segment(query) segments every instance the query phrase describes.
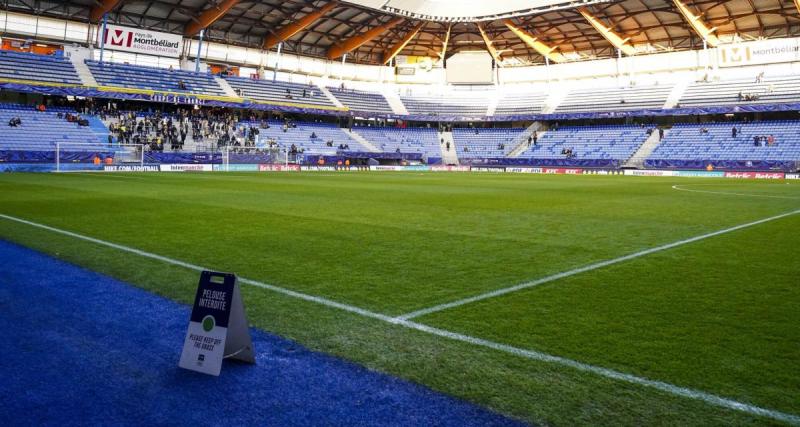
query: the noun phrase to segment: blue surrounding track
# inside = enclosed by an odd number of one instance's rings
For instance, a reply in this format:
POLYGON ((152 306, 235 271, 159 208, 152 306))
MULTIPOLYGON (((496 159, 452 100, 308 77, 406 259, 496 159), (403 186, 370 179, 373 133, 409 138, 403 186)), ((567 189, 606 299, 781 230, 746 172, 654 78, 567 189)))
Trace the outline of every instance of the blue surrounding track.
POLYGON ((0 240, 0 349, 0 425, 9 425, 301 425, 456 425, 518 425, 514 421, 473 405, 327 355, 312 352, 292 342, 258 330, 251 330, 257 354, 256 366, 225 362, 220 378, 178 369, 177 364, 189 316, 189 308, 104 276, 0 240))

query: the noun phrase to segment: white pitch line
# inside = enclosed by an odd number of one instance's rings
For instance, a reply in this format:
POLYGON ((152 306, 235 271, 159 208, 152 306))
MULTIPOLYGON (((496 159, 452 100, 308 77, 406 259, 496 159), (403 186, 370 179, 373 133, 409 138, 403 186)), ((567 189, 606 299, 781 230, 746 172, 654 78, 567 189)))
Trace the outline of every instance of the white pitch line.
MULTIPOLYGON (((61 229, 37 223, 8 215, 0 214, 0 218, 2 218, 79 239, 131 253, 147 258, 182 267, 187 269, 201 272, 212 269, 144 251, 138 249, 91 237, 61 229)), ((391 322, 392 317, 376 313, 353 306, 340 303, 320 297, 314 296, 267 284, 255 281, 245 278, 239 278, 240 282, 263 288, 289 296, 331 307, 355 313, 363 316, 391 322)))
POLYGON ((795 425, 800 425, 800 416, 755 406, 701 391, 675 385, 620 372, 615 370, 592 365, 566 358, 535 351, 522 349, 515 347, 432 327, 409 321, 401 321, 401 324, 410 328, 437 336, 488 348, 511 354, 528 359, 565 366, 578 370, 588 372, 619 381, 643 386, 659 390, 674 395, 705 402, 709 404, 778 420, 795 425))
MULTIPOLYGON (((705 392, 645 378, 536 351, 528 350, 428 326, 407 320, 403 320, 346 304, 336 302, 328 299, 294 291, 246 278, 239 278, 240 282, 295 298, 350 312, 364 317, 376 319, 391 324, 445 338, 495 350, 527 359, 556 364, 619 381, 651 388, 680 397, 702 401, 708 404, 757 416, 761 416, 800 426, 800 416, 744 403, 705 392)), ((208 270, 204 267, 130 247, 7 215, 0 213, 0 218, 75 238, 195 271, 208 270)), ((785 216, 800 212, 800 210, 784 215, 785 216)))
POLYGON ((437 312, 496 297, 534 287, 561 279, 623 262, 670 249, 691 243, 772 221, 800 213, 800 209, 794 211, 716 231, 629 254, 616 258, 595 263, 567 271, 562 272, 531 281, 458 300, 422 309, 402 315, 397 316, 397 320, 407 320, 437 312))
MULTIPOLYGON (((698 190, 683 188, 687 185, 673 185, 672 188, 676 190, 690 192, 711 194, 740 196, 751 197, 774 198, 779 199, 800 200, 800 198, 796 197, 769 195, 756 194, 742 193, 726 192, 703 190, 698 190)), ((701 184, 694 184, 695 186, 704 185, 705 184, 701 184)), ((706 184, 705 185, 721 185, 719 184, 706 184)))

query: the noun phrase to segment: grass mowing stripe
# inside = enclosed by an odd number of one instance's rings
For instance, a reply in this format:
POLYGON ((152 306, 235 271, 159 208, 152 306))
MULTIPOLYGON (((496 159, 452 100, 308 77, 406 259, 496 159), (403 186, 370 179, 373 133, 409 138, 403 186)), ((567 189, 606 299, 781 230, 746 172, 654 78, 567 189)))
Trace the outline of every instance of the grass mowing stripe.
MULTIPOLYGON (((672 188, 676 190, 683 191, 709 194, 728 195, 751 197, 775 198, 777 199, 800 200, 800 198, 794 197, 771 195, 750 194, 746 193, 721 192, 717 191, 699 190, 680 188, 687 185, 673 185, 672 188)), ((694 184, 694 186, 704 185, 702 184, 694 184)), ((704 184, 707 185, 720 185, 718 184, 704 184)))
MULTIPOLYGON (((740 402, 704 392, 649 379, 540 352, 528 350, 428 326, 407 320, 402 320, 345 304, 267 284, 246 278, 240 278, 241 282, 292 297, 354 313, 368 318, 372 318, 436 336, 496 350, 524 358, 564 366, 615 380, 659 390, 677 396, 702 401, 708 404, 797 425, 800 425, 800 416, 786 413, 740 402)), ((200 266, 140 250, 53 227, 0 213, 1 218, 131 253, 144 257, 196 271, 206 270, 200 266)), ((756 222, 761 223, 800 212, 796 211, 756 222)), ((755 224, 751 223, 738 226, 740 228, 755 224)))
POLYGON ((505 352, 529 359, 558 364, 620 381, 652 388, 679 396, 702 401, 714 405, 766 417, 796 425, 800 425, 800 416, 763 408, 758 406, 747 404, 708 393, 671 384, 624 373, 611 369, 604 368, 561 357, 535 351, 527 350, 474 337, 432 327, 409 321, 401 321, 401 324, 414 329, 449 339, 456 340, 505 352))
MULTIPOLYGON (((76 238, 138 255, 144 257, 179 266, 188 269, 201 272, 210 269, 208 268, 152 253, 102 240, 61 229, 29 221, 11 216, 0 214, 0 218, 6 219, 76 238)), ((349 305, 340 303, 320 297, 310 295, 275 286, 245 278, 239 278, 240 282, 263 288, 289 296, 354 313, 367 317, 392 322, 392 317, 384 315, 349 305)))
POLYGON ((552 275, 532 281, 451 302, 415 311, 401 316, 397 316, 397 320, 407 320, 456 307, 534 287, 561 279, 612 265, 662 251, 746 228, 800 213, 800 209, 790 212, 739 225, 725 229, 678 241, 633 253, 620 257, 587 265, 582 267, 552 275))

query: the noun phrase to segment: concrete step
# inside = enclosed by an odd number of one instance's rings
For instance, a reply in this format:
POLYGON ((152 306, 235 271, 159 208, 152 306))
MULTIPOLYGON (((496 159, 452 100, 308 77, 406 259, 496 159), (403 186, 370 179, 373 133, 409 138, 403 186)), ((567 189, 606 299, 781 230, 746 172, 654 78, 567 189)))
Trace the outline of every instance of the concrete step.
POLYGON ((515 158, 520 156, 523 152, 527 150, 528 146, 527 142, 528 138, 532 136, 533 132, 537 132, 537 137, 540 138, 546 132, 542 131, 543 128, 543 124, 537 121, 533 123, 521 134, 516 138, 512 144, 514 146, 510 152, 508 153, 507 157, 511 158, 515 158))
POLYGON ((86 64, 83 61, 83 59, 77 56, 71 56, 70 60, 74 66, 78 75, 81 80, 82 85, 86 86, 95 87, 99 85, 86 64))
POLYGON ((225 79, 215 76, 214 78, 215 80, 223 90, 226 96, 234 98, 241 98, 225 79))
POLYGON ((455 165, 460 164, 456 153, 457 151, 456 145, 453 137, 452 132, 439 132, 438 135, 439 140, 441 143, 440 147, 442 155, 443 163, 449 165, 455 165), (449 141, 450 147, 449 151, 447 148, 447 144, 449 141))
POLYGON ((342 108, 346 107, 330 92, 330 90, 322 84, 318 82, 317 86, 320 90, 334 105, 338 107, 342 108))
POLYGON ((339 129, 346 134, 348 138, 350 138, 358 142, 367 148, 369 152, 377 153, 382 151, 374 145, 369 141, 355 131, 351 129, 343 128, 339 129))
POLYGON ((390 107, 391 107, 394 114, 403 115, 409 115, 408 111, 398 95, 398 94, 390 90, 383 90, 382 93, 390 107))
MULTIPOLYGON (((639 169, 644 168, 644 163, 646 159, 655 149, 661 141, 657 127, 653 132, 637 150, 623 165, 623 167, 630 168, 635 168, 639 169)), ((669 130, 664 130, 665 138, 669 130)))

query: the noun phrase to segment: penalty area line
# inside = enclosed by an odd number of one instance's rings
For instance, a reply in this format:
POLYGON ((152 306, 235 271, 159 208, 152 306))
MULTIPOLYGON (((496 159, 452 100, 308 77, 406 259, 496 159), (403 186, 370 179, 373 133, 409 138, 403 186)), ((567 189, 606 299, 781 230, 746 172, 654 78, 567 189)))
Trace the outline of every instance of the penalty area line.
MULTIPOLYGON (((800 197, 795 197, 774 195, 754 194, 746 193, 724 192, 720 191, 700 190, 684 188, 690 184, 685 185, 673 185, 671 188, 680 191, 721 195, 741 196, 748 197, 755 197, 770 198, 790 200, 800 200, 800 197)), ((692 184, 690 185, 697 186, 704 185, 708 186, 715 185, 722 185, 720 184, 692 184)))
MULTIPOLYGON (((523 358, 567 367, 623 382, 655 389, 669 394, 694 400, 699 400, 711 405, 793 424, 800 425, 800 416, 740 402, 705 392, 633 375, 593 365, 562 357, 516 347, 429 326, 407 320, 401 319, 342 303, 245 278, 239 278, 239 282, 295 298, 341 310, 435 336, 495 350, 523 358)), ((194 271, 208 270, 201 266, 73 232, 0 213, 0 218, 122 251, 194 271)), ((800 212, 799 210, 783 216, 800 212)))
POLYGON ((772 221, 800 213, 800 209, 793 211, 720 230, 666 244, 626 255, 616 258, 598 262, 513 286, 492 291, 470 297, 422 309, 395 317, 401 321, 408 320, 441 311, 488 299, 531 288, 583 273, 595 270, 677 247, 724 234, 772 221))

